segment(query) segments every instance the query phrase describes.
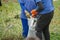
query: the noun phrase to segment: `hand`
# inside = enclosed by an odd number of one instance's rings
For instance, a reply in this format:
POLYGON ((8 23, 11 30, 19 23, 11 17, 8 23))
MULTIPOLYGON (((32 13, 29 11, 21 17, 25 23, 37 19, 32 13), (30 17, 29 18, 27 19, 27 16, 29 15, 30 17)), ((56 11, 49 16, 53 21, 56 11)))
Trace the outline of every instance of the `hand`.
POLYGON ((26 13, 27 18, 30 18, 30 13, 29 12, 25 10, 25 15, 26 13))
POLYGON ((35 17, 36 16, 38 12, 34 9, 34 10, 31 11, 32 17, 35 17))

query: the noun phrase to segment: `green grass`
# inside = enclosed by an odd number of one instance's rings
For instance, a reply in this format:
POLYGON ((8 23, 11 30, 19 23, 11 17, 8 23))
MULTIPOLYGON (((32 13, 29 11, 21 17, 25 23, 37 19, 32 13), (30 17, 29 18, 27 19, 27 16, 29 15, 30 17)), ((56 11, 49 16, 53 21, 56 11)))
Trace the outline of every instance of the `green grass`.
POLYGON ((60 40, 60 10, 59 12, 60 8, 60 0, 56 1, 58 2, 54 2, 55 10, 54 16, 50 25, 50 30, 51 36, 51 40, 60 40))
MULTIPOLYGON (((4 3, 6 2, 2 2, 3 4, 1 8, 0 6, 0 40, 22 40, 22 35, 21 37, 22 30, 22 26, 21 28, 22 24, 21 26, 21 21, 19 17, 20 17, 20 9, 21 11, 19 4, 14 2, 8 1, 10 2, 4 3)), ((50 27, 50 32, 51 38, 50 36, 51 40, 60 40, 60 0, 59 0, 55 2, 54 1, 55 11, 54 16, 51 22, 50 27)))
POLYGON ((0 39, 2 40, 6 40, 10 39, 10 40, 14 39, 15 40, 19 40, 21 37, 21 31, 22 33, 21 29, 22 30, 21 26, 21 22, 19 17, 20 13, 20 7, 18 3, 14 3, 10 2, 6 3, 4 1, 1 8, 0 6, 0 39))

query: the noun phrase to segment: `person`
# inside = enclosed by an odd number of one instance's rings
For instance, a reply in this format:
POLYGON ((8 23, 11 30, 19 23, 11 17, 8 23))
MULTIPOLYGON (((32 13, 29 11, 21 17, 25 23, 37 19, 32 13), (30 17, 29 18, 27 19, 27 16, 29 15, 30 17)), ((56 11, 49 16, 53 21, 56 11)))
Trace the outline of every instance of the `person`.
POLYGON ((29 28, 28 25, 28 21, 26 16, 24 10, 26 10, 25 6, 24 5, 24 1, 22 0, 18 0, 19 3, 21 7, 21 15, 20 16, 22 24, 23 31, 22 34, 23 38, 26 38, 28 33, 29 28))
POLYGON ((26 38, 28 33, 28 29, 30 28, 28 27, 28 21, 25 13, 24 10, 27 10, 30 13, 30 15, 32 15, 32 17, 36 17, 37 15, 40 15, 39 19, 38 19, 35 29, 36 30, 36 35, 40 40, 42 40, 42 32, 43 32, 45 39, 45 40, 50 40, 49 25, 53 17, 53 14, 54 14, 54 6, 53 6, 53 0, 19 0, 20 6, 21 6, 21 19, 24 19, 22 20, 22 24, 23 24, 23 34, 25 32, 26 33, 26 38), (25 30, 24 30, 25 29, 25 30), (27 32, 27 33, 26 32, 27 32))
MULTIPOLYGON (((35 15, 40 15, 40 17, 37 22, 35 30, 37 31, 36 34, 37 37, 41 39, 40 40, 44 39, 42 37, 42 32, 43 32, 45 39, 46 40, 50 40, 49 25, 53 17, 54 11, 53 1, 51 0, 40 0, 36 3, 40 5, 37 5, 39 10, 33 9, 31 12, 33 17, 37 16, 35 15)), ((36 0, 36 1, 37 1, 38 0, 36 0)))

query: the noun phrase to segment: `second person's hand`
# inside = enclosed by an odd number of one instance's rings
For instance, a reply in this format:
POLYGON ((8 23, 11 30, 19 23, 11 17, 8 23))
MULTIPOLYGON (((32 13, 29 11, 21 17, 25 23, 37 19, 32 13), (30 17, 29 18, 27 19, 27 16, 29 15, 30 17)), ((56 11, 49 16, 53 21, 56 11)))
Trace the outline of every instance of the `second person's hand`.
POLYGON ((34 9, 31 11, 32 17, 35 17, 36 16, 38 12, 34 9))

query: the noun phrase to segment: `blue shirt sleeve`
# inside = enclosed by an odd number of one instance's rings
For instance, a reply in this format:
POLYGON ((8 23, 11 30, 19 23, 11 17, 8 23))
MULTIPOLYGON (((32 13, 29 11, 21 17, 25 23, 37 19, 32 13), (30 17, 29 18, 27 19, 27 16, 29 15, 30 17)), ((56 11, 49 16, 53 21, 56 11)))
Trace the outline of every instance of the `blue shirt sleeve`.
POLYGON ((18 1, 20 4, 21 8, 23 11, 26 10, 25 6, 24 5, 24 1, 22 0, 18 0, 18 1))
POLYGON ((42 0, 35 0, 36 3, 42 0))
POLYGON ((26 9, 23 3, 20 3, 21 8, 22 10, 26 10, 26 9))

